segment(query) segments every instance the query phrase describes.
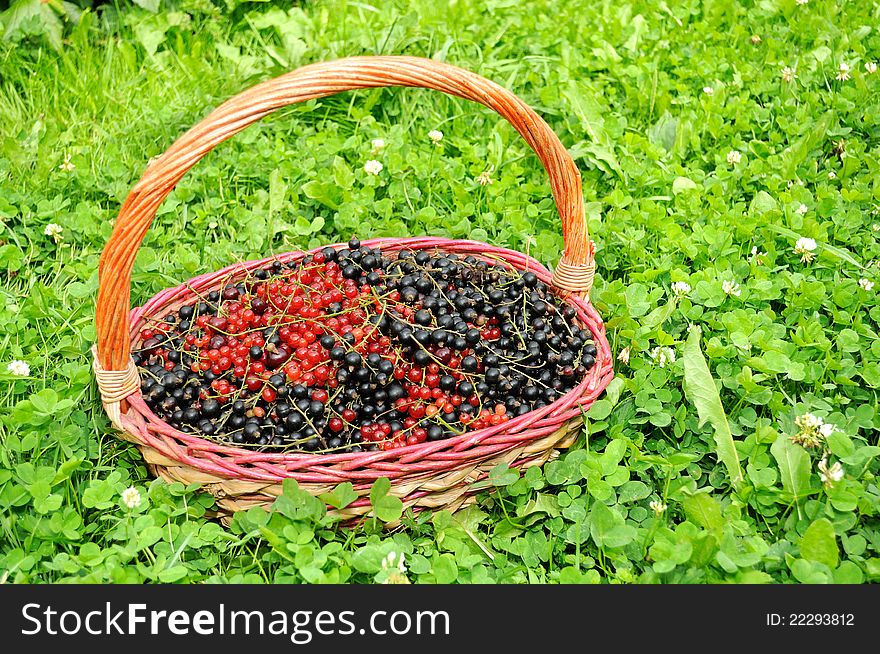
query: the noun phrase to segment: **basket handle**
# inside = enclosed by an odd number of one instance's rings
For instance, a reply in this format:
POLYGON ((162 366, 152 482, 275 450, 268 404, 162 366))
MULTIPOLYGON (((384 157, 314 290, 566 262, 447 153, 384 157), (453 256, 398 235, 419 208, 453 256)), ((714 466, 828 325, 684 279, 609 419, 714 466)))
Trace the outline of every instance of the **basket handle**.
POLYGON ((177 140, 168 150, 149 165, 122 205, 111 236, 100 258, 96 321, 98 365, 106 372, 127 370, 130 360, 129 315, 131 274, 137 251, 161 203, 189 169, 214 147, 275 110, 288 105, 355 89, 398 86, 430 88, 485 105, 509 121, 539 157, 548 174, 552 191, 562 223, 565 248, 553 280, 558 288, 585 295, 589 292, 594 272, 594 247, 589 238, 578 169, 557 136, 539 115, 511 92, 478 75, 451 65, 428 59, 404 56, 370 56, 350 58, 308 65, 248 89, 221 105, 177 140))

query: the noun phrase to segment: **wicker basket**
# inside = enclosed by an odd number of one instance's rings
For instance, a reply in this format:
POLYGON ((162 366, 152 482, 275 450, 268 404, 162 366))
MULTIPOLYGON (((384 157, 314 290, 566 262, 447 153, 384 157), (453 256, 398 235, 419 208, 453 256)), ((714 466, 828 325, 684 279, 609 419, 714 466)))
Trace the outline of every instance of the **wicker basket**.
POLYGON ((473 73, 432 60, 408 57, 357 57, 307 66, 250 88, 220 106, 150 164, 125 201, 100 261, 96 323, 97 335, 94 367, 103 404, 114 426, 139 447, 152 472, 168 481, 197 482, 214 494, 223 510, 233 511, 271 502, 281 491, 281 481, 294 477, 301 487, 318 496, 342 482, 352 482, 359 499, 339 513, 348 519, 370 512, 367 494, 376 478, 389 477, 393 492, 408 507, 458 509, 472 498, 472 486, 500 462, 519 467, 542 464, 573 443, 585 412, 612 378, 611 354, 601 319, 588 300, 594 272, 594 244, 589 240, 578 169, 555 134, 531 108, 505 89, 473 73), (553 274, 535 260, 523 254, 477 242, 434 238, 376 239, 364 243, 390 254, 403 248, 439 250, 502 259, 515 268, 531 270, 577 311, 578 321, 592 332, 597 350, 596 363, 578 386, 550 405, 498 425, 439 441, 368 453, 320 454, 257 452, 219 444, 181 432, 157 417, 141 398, 139 376, 130 353, 147 321, 193 301, 195 292, 204 293, 270 260, 295 261, 308 253, 292 252, 262 261, 240 263, 161 292, 143 306, 130 311, 130 280, 136 253, 160 205, 186 172, 215 146, 280 107, 349 90, 393 86, 430 88, 483 104, 507 119, 538 155, 547 172, 562 224, 566 249, 553 274))

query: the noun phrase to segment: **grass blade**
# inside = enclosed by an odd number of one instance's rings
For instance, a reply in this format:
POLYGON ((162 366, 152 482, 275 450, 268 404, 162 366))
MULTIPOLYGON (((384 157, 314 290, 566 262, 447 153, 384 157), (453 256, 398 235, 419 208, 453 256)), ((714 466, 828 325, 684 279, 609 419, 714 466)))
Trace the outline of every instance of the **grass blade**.
MULTIPOLYGON (((860 269, 864 270, 865 266, 860 263, 852 254, 845 249, 825 243, 817 242, 818 248, 827 252, 839 259, 847 262, 860 269)), ((800 238, 801 235, 790 229, 778 225, 768 224, 766 228, 781 235, 788 237, 795 241, 800 238)))
POLYGON ((685 393, 689 400, 696 408, 699 416, 700 427, 708 421, 713 427, 715 434, 715 451, 718 458, 726 467, 733 486, 738 489, 743 480, 743 474, 728 421, 719 397, 718 391, 700 348, 700 330, 695 328, 691 330, 683 352, 683 358, 685 381, 685 393))

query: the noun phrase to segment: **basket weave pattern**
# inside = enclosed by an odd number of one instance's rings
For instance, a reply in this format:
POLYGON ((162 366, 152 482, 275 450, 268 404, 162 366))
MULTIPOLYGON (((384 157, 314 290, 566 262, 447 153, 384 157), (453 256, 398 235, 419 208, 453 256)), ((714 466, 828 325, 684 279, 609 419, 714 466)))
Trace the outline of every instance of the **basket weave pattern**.
POLYGON ((340 482, 351 482, 361 498, 341 513, 350 518, 370 511, 366 496, 374 479, 387 476, 392 482, 392 493, 402 498, 406 506, 456 509, 471 498, 470 486, 500 462, 519 467, 542 464, 575 440, 582 415, 612 379, 611 355, 601 318, 587 299, 594 272, 593 246, 588 237, 579 175, 571 157, 544 121, 512 93, 474 74, 439 62, 408 57, 364 57, 311 65, 249 89, 219 107, 147 168, 123 205, 100 264, 95 368, 104 405, 115 426, 141 450, 152 471, 168 480, 201 483, 216 496, 221 507, 230 511, 268 502, 280 493, 282 480, 292 477, 313 494, 327 492, 340 482), (554 403, 501 424, 440 441, 375 452, 335 454, 271 453, 224 445, 174 429, 151 411, 140 395, 138 374, 129 354, 146 324, 273 260, 293 262, 309 253, 292 252, 263 260, 238 263, 161 292, 142 306, 129 311, 131 272, 136 252, 160 204, 182 177, 211 148, 279 107, 352 89, 384 86, 416 86, 436 89, 486 105, 505 117, 534 149, 547 170, 562 222, 566 248, 554 275, 528 255, 478 242, 435 238, 375 239, 363 242, 389 255, 402 249, 425 249, 472 255, 533 272, 577 310, 578 322, 591 331, 597 348, 596 363, 582 382, 554 403))

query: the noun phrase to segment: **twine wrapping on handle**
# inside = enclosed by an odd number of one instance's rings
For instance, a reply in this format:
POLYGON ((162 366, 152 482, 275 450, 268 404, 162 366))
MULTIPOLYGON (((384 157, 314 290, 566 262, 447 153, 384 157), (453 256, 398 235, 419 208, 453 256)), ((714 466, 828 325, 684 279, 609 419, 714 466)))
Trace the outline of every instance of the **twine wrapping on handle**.
POLYGON ((111 422, 117 429, 124 431, 121 421, 121 401, 139 389, 140 385, 140 378, 134 361, 130 358, 127 367, 123 370, 107 370, 102 367, 97 352, 97 347, 93 346, 91 350, 93 357, 93 369, 102 401, 111 422))
POLYGON ((592 288, 595 276, 596 266, 594 255, 595 245, 591 240, 590 245, 591 255, 587 263, 570 263, 564 254, 559 261, 553 273, 552 284, 558 288, 575 293, 581 293, 589 302, 589 294, 592 288))

